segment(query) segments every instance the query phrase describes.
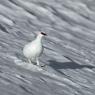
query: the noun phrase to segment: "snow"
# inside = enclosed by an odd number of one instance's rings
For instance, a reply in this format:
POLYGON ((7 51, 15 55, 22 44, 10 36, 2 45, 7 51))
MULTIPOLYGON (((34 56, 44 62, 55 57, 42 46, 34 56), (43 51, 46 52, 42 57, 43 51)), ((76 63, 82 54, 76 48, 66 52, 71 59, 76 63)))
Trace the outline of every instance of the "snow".
POLYGON ((95 7, 94 5, 95 1, 93 0, 5 0, 0 0, 0 95, 95 95, 95 39, 95 7), (22 51, 25 44, 31 41, 35 38, 35 33, 36 35, 39 31, 43 31, 47 33, 48 36, 43 40, 43 45, 45 49, 43 54, 40 59, 40 64, 43 65, 45 64, 46 66, 42 68, 32 64, 29 64, 24 56, 22 51))

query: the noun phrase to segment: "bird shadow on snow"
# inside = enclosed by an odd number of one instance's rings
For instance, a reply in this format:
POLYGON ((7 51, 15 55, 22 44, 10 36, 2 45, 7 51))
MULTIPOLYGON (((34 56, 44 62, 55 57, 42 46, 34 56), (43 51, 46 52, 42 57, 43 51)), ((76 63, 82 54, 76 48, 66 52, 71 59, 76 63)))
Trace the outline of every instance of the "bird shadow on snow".
POLYGON ((78 69, 87 68, 91 69, 95 68, 94 66, 88 65, 81 65, 74 62, 73 61, 69 62, 58 62, 54 60, 48 60, 49 62, 49 66, 55 70, 56 71, 62 74, 64 74, 64 70, 62 73, 62 69, 78 69))
POLYGON ((58 62, 53 60, 49 60, 49 62, 50 64, 48 65, 56 69, 76 69, 89 68, 90 69, 95 68, 94 66, 86 65, 81 65, 74 62, 58 62))

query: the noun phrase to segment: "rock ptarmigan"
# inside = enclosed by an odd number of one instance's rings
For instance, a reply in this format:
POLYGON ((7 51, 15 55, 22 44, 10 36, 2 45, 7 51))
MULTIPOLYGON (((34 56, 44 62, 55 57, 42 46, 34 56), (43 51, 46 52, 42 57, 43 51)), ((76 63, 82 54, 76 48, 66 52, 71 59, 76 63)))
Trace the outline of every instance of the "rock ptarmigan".
POLYGON ((46 36, 46 33, 42 32, 41 32, 37 35, 36 39, 29 43, 24 46, 23 51, 24 56, 27 58, 29 63, 33 63, 33 65, 36 61, 36 65, 40 65, 39 62, 39 58, 43 52, 42 40, 43 36, 46 36))

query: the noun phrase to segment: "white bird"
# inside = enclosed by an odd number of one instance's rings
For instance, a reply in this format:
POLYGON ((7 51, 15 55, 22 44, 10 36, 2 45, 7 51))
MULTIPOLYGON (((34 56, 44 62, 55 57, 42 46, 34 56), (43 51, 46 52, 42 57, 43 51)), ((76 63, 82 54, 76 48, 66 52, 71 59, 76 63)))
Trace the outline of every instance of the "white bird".
POLYGON ((35 63, 36 61, 36 65, 40 66, 38 65, 40 65, 39 62, 39 58, 43 52, 42 39, 44 35, 45 37, 46 33, 42 32, 41 32, 37 35, 36 39, 29 43, 24 46, 23 51, 24 56, 27 58, 29 63, 35 63))

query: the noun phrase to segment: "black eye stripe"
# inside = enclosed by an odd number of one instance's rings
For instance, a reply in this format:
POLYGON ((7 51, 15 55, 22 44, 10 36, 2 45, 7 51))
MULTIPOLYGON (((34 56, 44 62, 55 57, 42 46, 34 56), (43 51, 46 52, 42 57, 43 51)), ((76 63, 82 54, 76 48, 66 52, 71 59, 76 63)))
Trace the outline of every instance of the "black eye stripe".
POLYGON ((41 32, 42 35, 46 35, 46 33, 41 32))

